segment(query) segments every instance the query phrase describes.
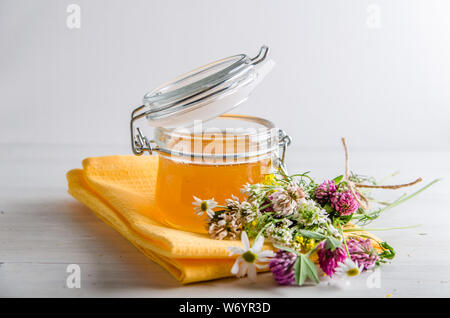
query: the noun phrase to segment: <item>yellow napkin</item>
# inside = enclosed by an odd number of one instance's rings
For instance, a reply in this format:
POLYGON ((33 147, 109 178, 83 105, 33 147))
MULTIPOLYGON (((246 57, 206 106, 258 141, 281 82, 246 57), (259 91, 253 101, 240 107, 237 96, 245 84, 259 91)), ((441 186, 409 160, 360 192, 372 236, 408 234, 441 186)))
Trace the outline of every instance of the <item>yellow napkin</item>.
MULTIPOLYGON (((105 157, 89 158, 83 161, 83 169, 74 169, 67 173, 69 192, 73 197, 91 209, 96 215, 126 238, 147 257, 164 267, 167 271, 183 284, 209 280, 231 276, 230 271, 235 259, 229 257, 228 246, 242 246, 240 241, 218 240, 211 239, 205 234, 198 234, 170 228, 157 222, 158 218, 153 209, 155 199, 154 190, 158 165, 158 156, 110 156, 105 157)), ((270 245, 265 245, 264 249, 271 249, 270 245)))
MULTIPOLYGON (((162 266, 179 281, 183 284, 232 276, 230 271, 235 259, 229 257, 228 246, 242 246, 240 241, 214 240, 205 235, 182 231, 166 227, 151 219, 154 199, 154 186, 158 164, 156 156, 137 157, 133 156, 111 156, 109 157, 88 158, 83 161, 83 169, 74 169, 67 173, 70 194, 91 209, 98 217, 111 226, 126 238, 146 256, 162 266)), ((267 244, 264 248, 271 248, 267 244)))

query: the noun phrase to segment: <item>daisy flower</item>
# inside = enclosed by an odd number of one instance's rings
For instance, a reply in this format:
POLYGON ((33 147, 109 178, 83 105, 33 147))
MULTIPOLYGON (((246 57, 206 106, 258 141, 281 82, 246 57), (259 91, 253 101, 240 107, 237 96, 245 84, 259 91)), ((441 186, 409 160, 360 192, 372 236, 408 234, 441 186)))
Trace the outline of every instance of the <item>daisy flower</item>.
POLYGON ((338 267, 335 269, 336 275, 337 275, 344 278, 348 278, 355 277, 361 274, 362 271, 364 266, 363 265, 359 266, 357 262, 352 261, 350 258, 346 258, 344 262, 339 263, 338 267))
POLYGON ((201 216, 206 212, 209 217, 211 218, 214 216, 214 212, 215 211, 211 210, 217 206, 217 202, 214 201, 214 198, 207 200, 202 200, 194 196, 193 195, 194 200, 193 205, 195 206, 194 210, 197 215, 201 216))
POLYGON ((257 273, 257 269, 267 268, 267 264, 262 265, 256 263, 265 263, 269 262, 271 257, 275 255, 273 251, 269 250, 261 251, 264 243, 264 236, 260 235, 255 241, 251 248, 248 237, 245 231, 241 233, 241 240, 244 248, 238 247, 229 247, 228 250, 232 253, 228 256, 239 255, 234 264, 230 272, 238 277, 244 277, 248 272, 248 276, 251 281, 256 281, 257 273))

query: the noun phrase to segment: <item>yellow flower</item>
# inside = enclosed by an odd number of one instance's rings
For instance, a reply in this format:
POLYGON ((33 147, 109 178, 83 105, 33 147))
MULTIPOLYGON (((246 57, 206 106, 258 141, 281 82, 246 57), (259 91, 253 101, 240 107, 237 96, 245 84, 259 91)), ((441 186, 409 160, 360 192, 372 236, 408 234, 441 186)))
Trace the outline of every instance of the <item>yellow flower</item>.
POLYGON ((305 246, 307 250, 310 250, 314 248, 315 246, 315 240, 313 239, 309 239, 306 245, 305 246))
POLYGON ((301 249, 305 251, 308 251, 313 249, 316 245, 316 243, 314 239, 304 238, 303 236, 297 235, 295 238, 296 241, 301 245, 301 249))
POLYGON ((279 183, 277 181, 276 175, 272 173, 273 174, 266 174, 262 183, 266 185, 279 185, 279 183))
POLYGON ((296 241, 302 245, 304 244, 304 238, 301 236, 296 236, 296 241))

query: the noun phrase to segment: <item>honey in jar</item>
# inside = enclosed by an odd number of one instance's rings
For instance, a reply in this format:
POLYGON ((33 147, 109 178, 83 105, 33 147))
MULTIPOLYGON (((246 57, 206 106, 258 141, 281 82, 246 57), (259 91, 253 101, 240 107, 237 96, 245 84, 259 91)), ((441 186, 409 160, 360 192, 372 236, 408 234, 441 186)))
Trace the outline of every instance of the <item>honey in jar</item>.
POLYGON ((163 224, 179 229, 205 234, 207 226, 207 215, 199 216, 194 213, 194 196, 206 200, 212 198, 221 205, 233 195, 241 197, 241 190, 246 183, 256 183, 283 164, 286 141, 284 132, 275 128, 272 122, 261 118, 250 116, 225 114, 246 100, 255 87, 274 65, 273 60, 267 59, 268 47, 262 46, 257 56, 251 58, 243 53, 216 61, 187 73, 163 85, 144 96, 144 104, 133 111, 130 125, 133 154, 141 155, 146 152, 159 155, 159 165, 155 193, 155 210, 151 216, 163 224), (135 125, 135 121, 146 117, 148 123, 153 129, 154 138, 150 141, 135 125))
MULTIPOLYGON (((160 152, 159 165, 156 186, 156 207, 160 222, 175 228, 201 233, 206 232, 207 215, 199 216, 194 213, 193 196, 203 199, 213 199, 223 205, 226 199, 233 195, 242 198, 241 190, 246 183, 259 183, 266 174, 273 172, 273 164, 278 153, 277 132, 273 130, 273 124, 265 120, 266 128, 257 130, 248 130, 242 129, 239 133, 227 132, 195 134, 174 132, 170 130, 158 130, 156 142, 160 149, 166 149, 164 153, 160 152), (199 149, 195 151, 196 141, 199 149)), ((256 120, 249 117, 236 115, 224 115, 218 118, 249 123, 256 120)))

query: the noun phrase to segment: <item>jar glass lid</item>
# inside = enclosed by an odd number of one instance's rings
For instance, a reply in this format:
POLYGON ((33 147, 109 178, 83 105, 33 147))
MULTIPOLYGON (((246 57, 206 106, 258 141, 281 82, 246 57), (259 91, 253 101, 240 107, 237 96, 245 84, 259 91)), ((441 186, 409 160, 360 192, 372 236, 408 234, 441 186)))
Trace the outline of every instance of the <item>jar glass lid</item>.
POLYGON ((267 59, 268 47, 262 46, 257 56, 252 58, 244 54, 235 55, 211 63, 180 76, 145 95, 143 102, 149 109, 145 114, 150 126, 172 128, 193 125, 195 120, 210 120, 231 110, 246 100, 253 89, 274 65, 273 61, 267 59))

